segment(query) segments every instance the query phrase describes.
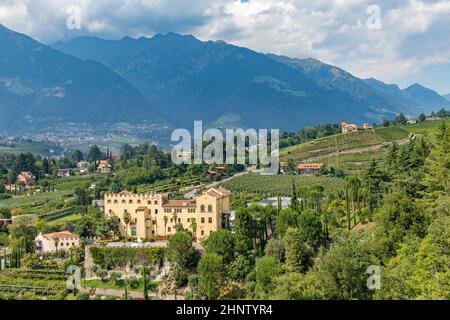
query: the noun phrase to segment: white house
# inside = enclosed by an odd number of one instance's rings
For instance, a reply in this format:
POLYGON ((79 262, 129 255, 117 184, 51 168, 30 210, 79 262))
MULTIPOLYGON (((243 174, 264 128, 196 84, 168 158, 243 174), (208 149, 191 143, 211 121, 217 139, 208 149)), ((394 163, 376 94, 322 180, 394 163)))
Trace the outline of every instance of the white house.
POLYGON ((60 232, 44 234, 40 233, 35 240, 37 250, 43 253, 55 252, 61 250, 67 250, 72 247, 76 247, 80 245, 80 239, 78 235, 67 231, 60 232))
POLYGON ((78 162, 77 166, 80 172, 80 174, 83 174, 88 173, 89 169, 89 167, 90 163, 86 161, 81 161, 79 162, 78 162))

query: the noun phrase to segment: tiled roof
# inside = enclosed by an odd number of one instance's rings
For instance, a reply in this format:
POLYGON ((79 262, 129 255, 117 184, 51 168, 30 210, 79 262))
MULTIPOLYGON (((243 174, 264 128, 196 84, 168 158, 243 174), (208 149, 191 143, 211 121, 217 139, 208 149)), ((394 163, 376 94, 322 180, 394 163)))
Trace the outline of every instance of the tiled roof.
POLYGON ((296 167, 299 169, 321 169, 323 166, 323 164, 300 164, 296 167))
POLYGON ((215 187, 217 188, 212 188, 206 191, 206 195, 207 194, 214 197, 219 198, 220 198, 231 195, 230 194, 230 191, 222 187, 215 187))
POLYGON ((195 207, 196 205, 197 204, 193 201, 189 200, 169 200, 163 204, 163 207, 195 207))
POLYGON ((57 232, 53 233, 43 234, 43 238, 44 237, 48 239, 54 239, 58 238, 59 239, 74 238, 78 238, 80 237, 76 234, 72 233, 68 231, 64 231, 60 232, 57 232))

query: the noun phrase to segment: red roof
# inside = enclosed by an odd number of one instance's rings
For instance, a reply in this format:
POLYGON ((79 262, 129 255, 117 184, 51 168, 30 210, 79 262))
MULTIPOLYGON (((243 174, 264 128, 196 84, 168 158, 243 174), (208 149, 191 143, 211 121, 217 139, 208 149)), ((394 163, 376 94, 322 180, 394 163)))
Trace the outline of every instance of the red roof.
POLYGON ((299 164, 297 167, 297 169, 321 169, 323 166, 323 164, 299 164))
POLYGON ((197 204, 193 201, 189 200, 169 200, 163 204, 163 207, 195 207, 196 205, 197 204))

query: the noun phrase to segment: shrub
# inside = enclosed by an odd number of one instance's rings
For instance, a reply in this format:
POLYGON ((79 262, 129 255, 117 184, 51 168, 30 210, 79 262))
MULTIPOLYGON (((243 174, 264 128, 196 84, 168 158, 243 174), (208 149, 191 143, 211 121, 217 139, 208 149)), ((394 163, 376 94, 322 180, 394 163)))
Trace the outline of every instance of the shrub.
POLYGON ((140 248, 113 248, 91 247, 90 249, 94 263, 99 265, 103 268, 110 270, 116 268, 123 268, 129 263, 132 265, 144 265, 161 264, 165 255, 166 249, 162 247, 140 248))

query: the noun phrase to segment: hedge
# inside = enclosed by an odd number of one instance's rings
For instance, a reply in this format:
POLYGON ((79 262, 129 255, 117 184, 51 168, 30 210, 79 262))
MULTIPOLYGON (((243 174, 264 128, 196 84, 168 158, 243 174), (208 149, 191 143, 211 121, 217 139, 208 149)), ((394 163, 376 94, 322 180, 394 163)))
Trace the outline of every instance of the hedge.
POLYGON ((162 247, 134 248, 126 247, 91 247, 90 250, 94 263, 101 266, 103 268, 110 270, 116 268, 121 268, 126 267, 128 263, 133 266, 161 264, 166 252, 166 248, 162 247))

